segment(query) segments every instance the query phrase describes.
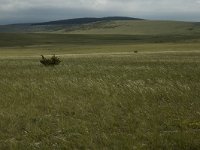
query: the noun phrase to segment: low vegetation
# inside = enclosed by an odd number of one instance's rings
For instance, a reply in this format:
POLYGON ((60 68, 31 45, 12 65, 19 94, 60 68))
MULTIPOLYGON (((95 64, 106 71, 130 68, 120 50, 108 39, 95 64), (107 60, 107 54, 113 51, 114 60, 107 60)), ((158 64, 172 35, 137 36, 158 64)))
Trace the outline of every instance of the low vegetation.
POLYGON ((200 34, 200 24, 198 23, 191 22, 169 21, 157 21, 145 20, 126 18, 121 18, 117 19, 112 18, 97 19, 93 18, 79 18, 81 19, 73 20, 65 20, 50 22, 35 24, 22 24, 14 25, 0 26, 0 32, 19 32, 17 33, 24 32, 43 32, 75 34, 101 34, 132 35, 171 35, 175 34, 177 35, 196 34, 200 34))
POLYGON ((41 64, 43 64, 45 66, 52 66, 59 65, 61 61, 58 57, 54 55, 50 58, 49 59, 44 57, 45 56, 41 55, 42 57, 41 61, 40 59, 41 64))
POLYGON ((153 149, 198 150, 200 146, 200 103, 199 99, 200 95, 200 52, 199 35, 139 36, 117 35, 70 35, 48 34, 1 34, 0 39, 0 125, 0 149, 131 149, 153 149), (56 53, 62 61, 57 67, 42 67, 39 61, 39 54, 45 54, 42 60, 52 60, 46 55, 56 53))
POLYGON ((69 57, 63 60, 62 64, 53 69, 48 67, 40 67, 37 59, 2 59, 0 65, 1 70, 0 77, 0 91, 1 95, 0 102, 0 149, 40 149, 116 149, 198 149, 200 145, 200 136, 199 132, 200 128, 200 114, 199 110, 200 104, 199 100, 200 86, 199 78, 200 74, 200 53, 164 53, 153 53, 126 55, 113 55, 95 56, 91 55, 78 57, 69 57))

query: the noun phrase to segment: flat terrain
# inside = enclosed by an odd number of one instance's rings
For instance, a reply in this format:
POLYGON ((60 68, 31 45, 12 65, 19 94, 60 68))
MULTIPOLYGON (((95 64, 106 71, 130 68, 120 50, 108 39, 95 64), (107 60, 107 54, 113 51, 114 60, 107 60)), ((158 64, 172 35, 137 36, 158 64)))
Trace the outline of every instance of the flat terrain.
POLYGON ((200 145, 200 43, 200 36, 195 34, 185 35, 78 35, 52 34, 9 34, 5 33, 0 35, 0 139, 0 149, 153 149, 189 149, 199 150, 200 145), (62 61, 61 65, 54 67, 44 67, 39 62, 41 54, 49 55, 54 54, 59 55, 62 61))
POLYGON ((68 54, 80 54, 101 53, 132 52, 136 51, 143 52, 150 52, 155 51, 153 52, 168 51, 194 51, 199 50, 200 44, 200 34, 188 35, 127 35, 110 35, 88 34, 90 35, 82 34, 51 34, 47 33, 43 34, 31 33, 0 33, 0 57, 11 56, 39 56, 42 54, 61 54, 59 55, 68 54))

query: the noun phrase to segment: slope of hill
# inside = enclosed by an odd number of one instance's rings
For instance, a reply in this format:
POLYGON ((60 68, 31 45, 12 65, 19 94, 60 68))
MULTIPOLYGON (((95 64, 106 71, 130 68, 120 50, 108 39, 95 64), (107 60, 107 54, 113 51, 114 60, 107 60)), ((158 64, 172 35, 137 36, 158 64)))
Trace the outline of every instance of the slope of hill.
POLYGON ((99 22, 95 23, 79 26, 81 27, 76 28, 72 31, 65 30, 61 30, 61 32, 66 32, 72 34, 121 34, 140 35, 149 35, 168 34, 196 34, 200 33, 200 24, 198 23, 188 22, 168 21, 149 21, 145 20, 137 21, 132 21, 128 20, 130 21, 119 21, 99 22))
POLYGON ((144 20, 136 18, 122 17, 106 17, 104 18, 83 18, 64 20, 48 22, 43 23, 31 24, 20 24, 0 26, 0 32, 5 32, 3 33, 12 32, 33 32, 48 33, 81 34, 111 34, 134 35, 154 35, 183 34, 200 34, 200 23, 191 22, 169 21, 158 21, 144 20))
POLYGON ((63 20, 53 21, 41 23, 31 24, 34 25, 79 25, 91 23, 102 21, 109 21, 124 20, 144 20, 142 19, 137 18, 125 17, 104 17, 102 18, 79 18, 73 19, 63 20))
POLYGON ((127 17, 104 17, 102 18, 80 18, 64 20, 60 20, 48 22, 36 23, 18 24, 4 25, 0 25, 0 32, 38 32, 52 32, 59 31, 65 29, 72 31, 74 28, 78 28, 84 25, 92 23, 103 22, 118 21, 138 20, 143 20, 143 19, 127 17))

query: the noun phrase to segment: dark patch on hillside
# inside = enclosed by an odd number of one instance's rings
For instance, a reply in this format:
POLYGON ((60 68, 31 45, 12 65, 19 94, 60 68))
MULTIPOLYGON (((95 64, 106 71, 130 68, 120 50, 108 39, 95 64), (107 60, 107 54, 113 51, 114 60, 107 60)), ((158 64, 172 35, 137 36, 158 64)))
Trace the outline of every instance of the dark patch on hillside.
POLYGON ((133 44, 154 43, 177 43, 181 42, 188 43, 196 41, 198 42, 200 39, 200 35, 147 35, 92 35, 64 34, 45 34, 39 33, 41 34, 31 33, 1 33, 0 36, 0 47, 15 47, 19 46, 22 47, 26 46, 51 45, 60 45, 58 44, 64 45, 62 44, 67 45, 67 44, 72 45, 102 45, 133 44))
POLYGON ((41 23, 36 23, 31 25, 80 25, 84 24, 97 22, 102 21, 108 21, 123 20, 144 20, 142 19, 137 18, 125 17, 105 17, 101 18, 79 18, 73 19, 63 20, 53 21, 41 23))

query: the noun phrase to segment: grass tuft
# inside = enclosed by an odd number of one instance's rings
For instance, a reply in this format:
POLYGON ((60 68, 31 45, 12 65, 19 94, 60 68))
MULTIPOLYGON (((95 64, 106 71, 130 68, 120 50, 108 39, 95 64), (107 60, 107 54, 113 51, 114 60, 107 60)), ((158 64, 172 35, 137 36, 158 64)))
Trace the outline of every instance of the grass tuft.
POLYGON ((59 65, 61 61, 58 57, 54 55, 49 59, 46 58, 42 55, 41 54, 42 58, 40 61, 41 63, 42 64, 46 66, 52 66, 59 65))

